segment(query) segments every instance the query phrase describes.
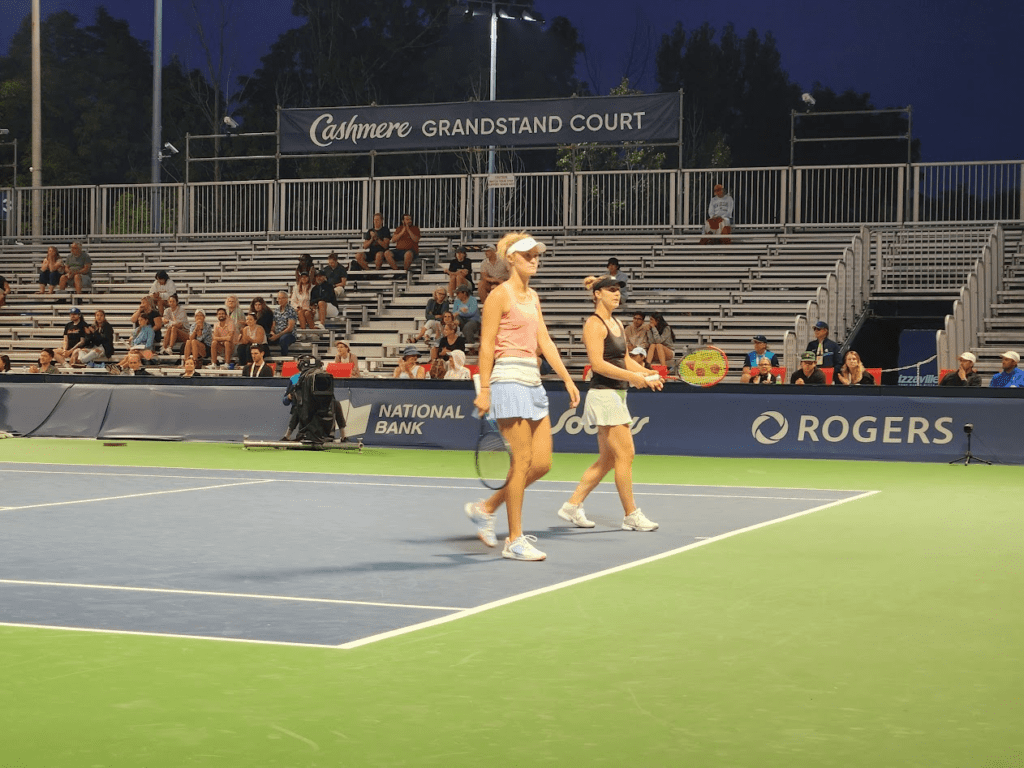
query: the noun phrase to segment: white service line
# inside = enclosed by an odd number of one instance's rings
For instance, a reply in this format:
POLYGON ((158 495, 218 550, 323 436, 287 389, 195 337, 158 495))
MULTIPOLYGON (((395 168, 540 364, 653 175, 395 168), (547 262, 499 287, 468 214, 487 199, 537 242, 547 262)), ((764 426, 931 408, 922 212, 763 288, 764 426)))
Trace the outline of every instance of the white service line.
POLYGON ((291 602, 314 603, 427 610, 448 611, 464 611, 466 608, 443 606, 435 606, 321 598, 256 594, 162 588, 154 588, 123 586, 7 579, 0 579, 0 584, 23 586, 36 586, 66 588, 104 590, 197 596, 207 596, 229 598, 243 598, 291 602))
POLYGON ((275 480, 253 480, 247 481, 190 488, 164 490, 95 498, 51 502, 19 506, 7 507, 0 511, 6 512, 89 503, 138 498, 166 494, 202 491, 247 485, 271 483, 275 480))

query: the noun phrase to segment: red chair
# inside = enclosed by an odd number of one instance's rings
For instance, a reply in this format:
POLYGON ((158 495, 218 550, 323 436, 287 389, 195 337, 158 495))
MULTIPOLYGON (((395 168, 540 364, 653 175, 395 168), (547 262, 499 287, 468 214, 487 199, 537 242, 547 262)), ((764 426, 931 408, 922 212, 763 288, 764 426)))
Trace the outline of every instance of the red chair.
POLYGON ((877 368, 865 368, 866 372, 870 373, 873 378, 876 385, 881 385, 881 373, 882 369, 879 367, 877 368))
POLYGON ((662 379, 669 379, 669 372, 667 366, 655 364, 651 366, 652 370, 656 372, 660 375, 662 379))
POLYGON ((479 365, 475 364, 466 364, 465 367, 469 372, 471 376, 479 374, 479 365))
POLYGON ((773 367, 771 370, 772 375, 784 383, 788 383, 786 378, 786 374, 787 370, 786 367, 773 367))
MULTIPOLYGON (((293 360, 288 361, 283 361, 281 367, 281 377, 289 378, 299 372, 298 363, 293 360)), ((274 364, 270 363, 271 367, 273 368, 274 364)))
POLYGON ((336 378, 350 378, 352 375, 353 363, 332 363, 327 363, 326 371, 336 378))
POLYGON ((939 374, 938 379, 938 383, 941 383, 945 376, 956 371, 958 369, 954 368, 955 369, 942 369, 939 374))
POLYGON ((820 369, 824 372, 826 383, 826 385, 832 385, 833 383, 834 369, 830 367, 820 369))
POLYGON ((583 374, 583 381, 588 381, 588 375, 591 369, 591 364, 584 365, 583 374))
POLYGON ((272 373, 276 375, 276 367, 277 363, 271 362, 265 364, 271 369, 272 373))

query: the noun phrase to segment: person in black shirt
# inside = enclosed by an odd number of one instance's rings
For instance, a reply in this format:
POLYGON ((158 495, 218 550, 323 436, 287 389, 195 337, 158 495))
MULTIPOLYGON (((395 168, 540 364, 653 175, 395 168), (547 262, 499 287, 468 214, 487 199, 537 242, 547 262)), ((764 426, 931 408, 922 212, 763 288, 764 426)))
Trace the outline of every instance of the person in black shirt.
POLYGON ((939 383, 940 386, 954 386, 981 387, 982 383, 981 375, 974 368, 977 358, 972 352, 964 352, 958 358, 959 364, 958 368, 946 374, 939 383))
POLYGON ((340 264, 336 253, 332 251, 328 256, 328 264, 321 270, 326 277, 328 284, 333 288, 336 299, 343 300, 345 296, 345 287, 347 283, 347 277, 348 269, 344 266, 340 264))
POLYGON ((449 275, 448 295, 454 296, 458 286, 466 284, 469 288, 471 294, 474 288, 472 280, 472 262, 468 257, 465 246, 460 246, 455 250, 455 255, 444 272, 449 275))
POLYGON ((369 270, 368 256, 374 260, 374 269, 380 270, 383 261, 385 257, 392 269, 397 269, 397 264, 388 248, 391 238, 391 231, 384 225, 383 216, 380 212, 374 214, 372 228, 368 230, 361 250, 356 254, 355 259, 361 269, 369 270))
POLYGON ((71 357, 71 364, 76 367, 82 367, 94 361, 109 359, 114 353, 114 331, 110 323, 106 322, 104 310, 96 310, 93 323, 86 327, 86 331, 78 348, 73 351, 71 357))
POLYGON ((800 369, 793 372, 790 379, 790 384, 799 385, 826 385, 827 381, 825 375, 821 369, 817 368, 816 361, 816 353, 813 351, 805 351, 801 356, 800 369))
POLYGON ((458 322, 453 319, 444 325, 443 330, 443 334, 440 339, 437 346, 431 349, 431 361, 438 358, 448 360, 450 351, 457 349, 466 352, 466 339, 460 333, 458 322))
POLYGON ((323 330, 326 319, 337 317, 339 313, 336 294, 325 273, 317 272, 315 279, 315 285, 311 288, 310 301, 310 308, 318 314, 317 328, 323 330))
POLYGON ((63 347, 52 350, 59 365, 63 365, 68 357, 70 358, 72 351, 79 346, 86 333, 86 325, 83 320, 81 310, 77 307, 71 307, 70 312, 70 321, 65 325, 63 341, 63 347))

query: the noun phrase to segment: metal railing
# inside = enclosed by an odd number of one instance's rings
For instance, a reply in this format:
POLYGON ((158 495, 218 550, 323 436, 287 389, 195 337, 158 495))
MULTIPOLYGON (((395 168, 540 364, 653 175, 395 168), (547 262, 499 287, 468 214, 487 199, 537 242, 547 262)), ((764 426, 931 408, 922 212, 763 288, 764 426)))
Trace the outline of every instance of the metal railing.
POLYGON ((788 228, 916 223, 1021 221, 1024 214, 1024 162, 707 169, 516 174, 514 187, 489 191, 485 175, 459 175, 198 183, 192 184, 77 186, 9 189, 1 191, 7 209, 0 235, 44 242, 76 238, 213 237, 357 234, 368 227, 373 211, 382 210, 387 224, 394 226, 402 213, 409 213, 425 233, 495 233, 512 229, 577 233, 630 230, 701 231, 714 185, 722 182, 735 201, 734 234, 750 229, 779 231, 788 228), (41 213, 40 232, 32 232, 34 199, 41 213), (493 198, 493 226, 489 226, 489 199, 493 198))

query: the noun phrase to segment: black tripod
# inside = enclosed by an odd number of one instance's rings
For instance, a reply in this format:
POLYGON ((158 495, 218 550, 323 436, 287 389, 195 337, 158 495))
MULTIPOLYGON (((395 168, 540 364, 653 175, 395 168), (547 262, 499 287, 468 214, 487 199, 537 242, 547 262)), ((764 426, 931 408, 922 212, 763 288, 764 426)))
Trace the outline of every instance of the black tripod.
POLYGON ((992 462, 984 460, 974 456, 971 451, 971 437, 973 430, 973 424, 964 424, 964 431, 967 436, 967 451, 963 456, 955 460, 949 462, 950 465, 957 464, 969 465, 972 461, 986 464, 987 465, 992 465, 992 462))

